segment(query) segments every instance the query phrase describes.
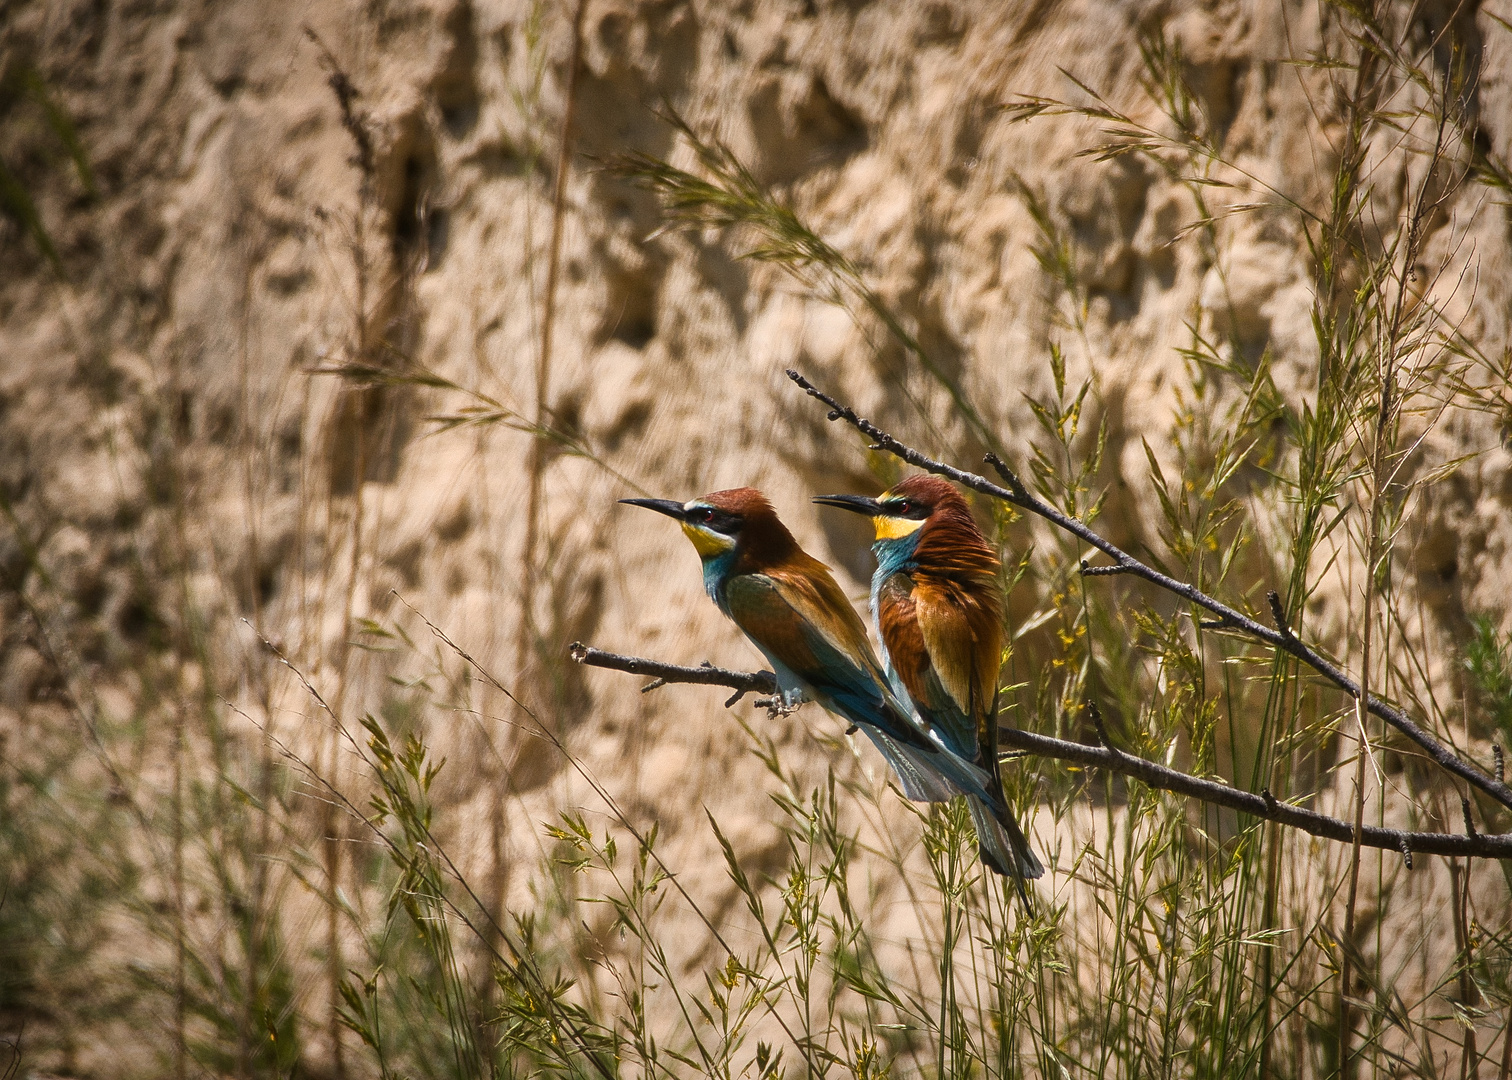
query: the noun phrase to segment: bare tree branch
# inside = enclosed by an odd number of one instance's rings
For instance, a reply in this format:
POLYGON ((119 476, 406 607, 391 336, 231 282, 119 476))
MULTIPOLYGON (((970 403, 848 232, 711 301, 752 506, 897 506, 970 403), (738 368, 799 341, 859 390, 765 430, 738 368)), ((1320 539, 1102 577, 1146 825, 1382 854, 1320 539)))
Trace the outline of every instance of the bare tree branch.
POLYGON ((622 671, 651 677, 654 681, 642 688, 643 693, 670 682, 730 687, 738 692, 725 703, 730 707, 746 693, 776 694, 777 688, 775 674, 765 671, 750 673, 719 668, 707 663, 697 667, 674 665, 644 658, 627 656, 603 651, 575 641, 569 647, 569 654, 574 661, 584 665, 622 671))
MULTIPOLYGON (((1354 827, 1348 822, 1277 800, 1269 791, 1247 792, 1216 781, 1196 777, 1105 746, 1094 746, 1066 741, 1011 728, 999 729, 1000 745, 1042 757, 1053 758, 1132 777, 1157 788, 1235 810, 1331 840, 1351 843, 1354 827)), ((1512 858, 1512 835, 1422 833, 1364 826, 1361 838, 1361 846, 1423 854, 1492 858, 1512 858)))
MULTIPOLYGON (((1352 824, 1276 799, 1268 790, 1255 794, 1217 781, 1201 778, 1122 752, 1110 746, 1092 746, 1005 727, 999 730, 1000 745, 1029 754, 1101 769, 1137 779, 1151 787, 1225 807, 1327 839, 1343 842, 1353 841, 1352 824)), ((647 689, 667 683, 727 686, 740 692, 729 701, 730 705, 745 692, 775 692, 775 678, 768 672, 741 672, 705 665, 698 667, 678 666, 650 659, 606 652, 575 642, 570 648, 571 658, 582 664, 654 677, 658 681, 647 689)), ((1504 859, 1512 858, 1512 834, 1489 835, 1471 831, 1468 835, 1405 831, 1367 826, 1362 829, 1361 846, 1401 852, 1411 865, 1412 854, 1504 859)))
MULTIPOLYGON (((1301 641, 1284 621, 1275 630, 1208 595, 1137 560, 1081 522, 1031 494, 1002 460, 991 453, 985 459, 1005 481, 1007 487, 928 457, 891 436, 817 388, 799 373, 789 368, 786 375, 809 394, 830 407, 829 420, 843 420, 874 441, 873 449, 893 454, 905 462, 1041 517, 1106 554, 1113 561, 1111 566, 1086 568, 1092 576, 1120 573, 1140 578, 1217 615, 1224 627, 1246 634, 1305 663, 1353 698, 1360 694, 1359 683, 1312 647, 1301 641)), ((1512 809, 1512 787, 1466 762, 1396 707, 1371 694, 1367 709, 1416 743, 1438 765, 1471 784, 1507 808, 1512 809)), ((1279 597, 1270 593, 1273 612, 1280 616, 1279 597)))

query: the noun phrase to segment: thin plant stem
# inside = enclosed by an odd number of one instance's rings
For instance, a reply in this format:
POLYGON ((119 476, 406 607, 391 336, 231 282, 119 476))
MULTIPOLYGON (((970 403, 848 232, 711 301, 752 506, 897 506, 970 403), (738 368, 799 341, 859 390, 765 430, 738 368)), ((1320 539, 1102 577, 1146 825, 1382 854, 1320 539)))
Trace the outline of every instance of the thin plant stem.
POLYGON ((566 216, 566 188, 571 165, 572 129, 575 117, 578 81, 582 49, 582 29, 586 0, 578 0, 573 15, 571 47, 553 190, 552 215, 541 326, 540 351, 537 357, 534 422, 539 432, 532 439, 529 466, 529 486, 522 558, 522 577, 519 625, 516 647, 516 671, 527 671, 533 650, 536 588, 536 552, 539 542, 544 476, 552 443, 543 433, 550 422, 550 383, 561 248, 566 216))
POLYGON ((184 857, 185 833, 183 788, 184 782, 185 724, 182 706, 177 702, 174 709, 172 775, 172 881, 174 896, 174 999, 173 1056, 175 1080, 185 1080, 187 1073, 187 969, 185 872, 184 857))
POLYGON ((1512 1005, 1507 1010, 1507 1024, 1503 1039, 1503 1050, 1498 1075, 1498 1080, 1508 1080, 1512 1075, 1512 1005))
POLYGON ((1461 1051, 1460 1080, 1471 1080, 1479 1076, 1477 1043, 1473 1012, 1479 1004, 1479 994, 1471 974, 1474 958, 1469 916, 1471 863, 1467 862, 1462 869, 1456 860, 1450 860, 1453 926, 1456 949, 1456 962, 1459 1004, 1464 1008, 1464 1030, 1461 1051))
MULTIPOLYGON (((1378 388, 1367 478, 1369 484, 1365 550, 1365 584, 1360 675, 1355 714, 1360 741, 1354 781, 1355 840, 1352 846, 1345 914, 1345 943, 1340 965, 1339 1066, 1341 1080, 1353 1074, 1350 1067, 1351 1011, 1349 988, 1355 934, 1365 797, 1366 763, 1372 752, 1367 727, 1367 704, 1370 699, 1378 582, 1389 565, 1390 550, 1381 533, 1386 487, 1394 471, 1387 460, 1394 449, 1392 437, 1400 404, 1397 389, 1397 365, 1409 282, 1417 262, 1424 223, 1429 209, 1428 192, 1443 151, 1445 127, 1450 106, 1447 81, 1435 131, 1435 140, 1424 177, 1411 203, 1392 310, 1383 342, 1378 345, 1377 380, 1378 388)), ((1356 159, 1363 156, 1358 134, 1364 123, 1357 116, 1350 126, 1350 145, 1344 164, 1357 170, 1356 159)), ((1351 102, 1357 105, 1368 64, 1363 58, 1357 69, 1356 97, 1351 102)), ((1347 188, 1352 194, 1357 177, 1352 171, 1347 188)))
MULTIPOLYGON (((372 310, 372 265, 368 249, 367 221, 375 203, 374 179, 376 174, 373 142, 366 117, 353 104, 360 94, 329 49, 311 29, 306 34, 316 44, 346 130, 357 152, 353 161, 358 173, 356 204, 350 216, 347 250, 352 269, 354 294, 348 350, 360 365, 372 365, 376 351, 371 331, 376 312, 372 310)), ((342 611, 343 634, 333 664, 338 680, 327 751, 331 778, 337 776, 342 735, 340 712, 348 682, 347 666, 362 560, 364 528, 364 485, 367 475, 369 434, 363 421, 369 390, 357 389, 353 398, 360 420, 355 426, 349 564, 342 611)), ((335 806, 329 800, 325 802, 321 823, 323 868, 328 892, 326 927, 327 1032, 331 1045, 333 1070, 337 1080, 346 1078, 342 989, 345 977, 339 924, 341 855, 335 806)), ((336 492, 327 487, 327 520, 336 520, 336 492)))

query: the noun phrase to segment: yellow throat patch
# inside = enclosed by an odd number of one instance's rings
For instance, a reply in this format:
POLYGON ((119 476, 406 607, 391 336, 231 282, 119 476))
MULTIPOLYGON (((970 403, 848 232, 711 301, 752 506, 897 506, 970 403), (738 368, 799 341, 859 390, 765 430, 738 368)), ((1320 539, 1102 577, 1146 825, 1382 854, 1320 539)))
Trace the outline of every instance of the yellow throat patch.
POLYGON ((924 524, 924 520, 897 517, 876 516, 873 520, 877 540, 885 540, 900 539, 913 534, 924 524))
POLYGON ((687 522, 682 522, 681 528, 692 543, 701 558, 715 557, 731 550, 736 545, 733 538, 687 522))

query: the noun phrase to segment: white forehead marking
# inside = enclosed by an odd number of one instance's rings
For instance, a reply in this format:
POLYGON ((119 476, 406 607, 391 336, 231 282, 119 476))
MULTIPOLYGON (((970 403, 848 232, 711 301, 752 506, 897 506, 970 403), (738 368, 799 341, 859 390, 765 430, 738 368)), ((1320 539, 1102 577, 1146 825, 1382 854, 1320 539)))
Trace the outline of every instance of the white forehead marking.
POLYGON ((708 504, 695 499, 684 504, 683 509, 686 511, 690 511, 696 508, 713 508, 708 504))

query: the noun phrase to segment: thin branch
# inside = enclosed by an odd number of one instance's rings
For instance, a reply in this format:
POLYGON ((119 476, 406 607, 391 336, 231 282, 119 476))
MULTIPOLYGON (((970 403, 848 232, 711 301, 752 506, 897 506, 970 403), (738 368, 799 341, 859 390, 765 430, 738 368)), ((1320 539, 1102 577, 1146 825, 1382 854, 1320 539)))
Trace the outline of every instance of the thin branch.
MULTIPOLYGON (((1236 629, 1302 661, 1353 698, 1360 694, 1359 684, 1334 663, 1300 640, 1288 626, 1273 629, 1208 595, 1137 560, 1086 525, 1032 495, 999 457, 989 454, 985 459, 1000 475, 1008 487, 992 483, 984 477, 931 459, 885 432, 817 388, 795 370, 786 373, 801 389, 830 407, 829 420, 843 420, 873 441, 872 449, 891 453, 905 462, 1043 518, 1105 553, 1116 568, 1096 568, 1102 574, 1121 572, 1149 582, 1217 615, 1236 629)), ((1418 745, 1433 761, 1512 810, 1512 787, 1464 761, 1397 708, 1372 695, 1368 699, 1368 711, 1391 725, 1418 745)))
MULTIPOLYGON (((774 694, 778 690, 775 676, 769 671, 743 672, 720 668, 706 663, 697 667, 674 665, 648 659, 606 652, 575 641, 569 648, 570 657, 580 664, 648 676, 663 683, 677 683, 722 686, 744 693, 774 694)), ((643 689, 648 690, 655 688, 654 684, 643 689)))
POLYGON ((1130 572, 1127 568, 1117 564, 1109 566, 1091 566, 1083 559, 1080 569, 1083 575, 1088 577, 1101 576, 1111 576, 1130 572))
MULTIPOLYGON (((1109 743, 1097 746, 1063 740, 1006 727, 999 728, 999 742, 1004 748, 1133 777, 1149 786, 1235 810, 1323 838, 1350 843, 1355 833, 1351 823, 1278 800, 1269 792, 1252 793, 1163 766, 1118 750, 1109 743)), ((741 672, 708 666, 686 667, 649 659, 606 652, 575 642, 569 652, 578 663, 641 675, 653 675, 667 683, 726 686, 744 691, 770 692, 776 684, 770 672, 741 672)), ((1362 829, 1361 845, 1403 853, 1408 860, 1416 854, 1505 859, 1512 858, 1512 834, 1462 834, 1413 832, 1367 826, 1362 829)))
MULTIPOLYGON (((1268 791, 1253 793, 1172 769, 1109 747, 1089 746, 1010 728, 999 729, 999 745, 1030 754, 1103 769, 1140 780, 1149 786, 1228 808, 1330 840, 1352 842, 1354 833, 1351 823, 1278 800, 1268 791)), ((1425 833, 1364 826, 1361 836, 1361 846, 1420 854, 1506 859, 1512 856, 1512 835, 1425 833)))

